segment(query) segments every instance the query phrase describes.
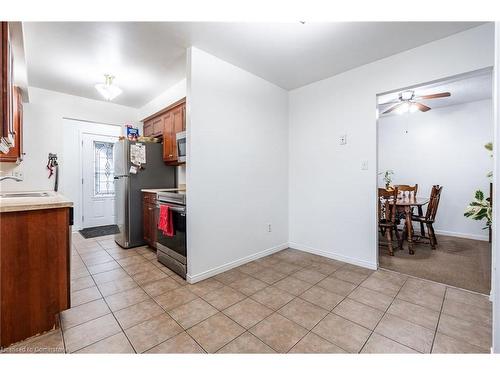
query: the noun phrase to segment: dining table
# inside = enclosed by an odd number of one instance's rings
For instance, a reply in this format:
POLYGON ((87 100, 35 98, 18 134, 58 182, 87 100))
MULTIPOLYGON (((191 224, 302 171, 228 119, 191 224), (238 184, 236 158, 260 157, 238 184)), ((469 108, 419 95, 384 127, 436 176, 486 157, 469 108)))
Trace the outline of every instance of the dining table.
POLYGON ((413 237, 412 214, 412 208, 416 207, 418 211, 418 216, 423 216, 423 211, 422 207, 429 203, 429 198, 425 198, 412 196, 401 196, 397 198, 396 203, 397 211, 404 213, 407 233, 407 237, 409 254, 414 255, 413 244, 413 237))

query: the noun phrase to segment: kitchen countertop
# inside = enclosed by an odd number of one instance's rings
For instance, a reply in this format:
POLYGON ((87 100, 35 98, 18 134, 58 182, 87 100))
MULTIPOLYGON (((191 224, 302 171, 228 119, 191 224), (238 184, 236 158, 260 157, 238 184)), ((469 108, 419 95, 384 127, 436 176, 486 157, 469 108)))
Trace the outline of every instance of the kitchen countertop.
POLYGON ((175 188, 166 188, 164 189, 141 189, 142 192, 153 193, 163 192, 174 191, 181 190, 183 189, 175 188))
MULTIPOLYGON (((0 212, 7 212, 26 211, 46 209, 56 208, 73 207, 73 202, 68 200, 65 196, 53 191, 47 191, 45 192, 10 192, 13 193, 47 193, 49 196, 39 197, 0 197, 0 212)), ((8 192, 2 192, 2 194, 8 194, 8 192)))

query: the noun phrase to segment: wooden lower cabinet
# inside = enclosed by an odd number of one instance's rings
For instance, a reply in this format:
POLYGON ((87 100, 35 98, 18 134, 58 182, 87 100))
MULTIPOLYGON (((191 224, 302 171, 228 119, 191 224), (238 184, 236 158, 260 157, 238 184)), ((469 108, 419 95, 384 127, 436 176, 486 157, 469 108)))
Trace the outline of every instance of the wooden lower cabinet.
POLYGON ((157 225, 156 202, 156 194, 152 193, 144 192, 143 195, 143 239, 147 242, 149 246, 156 249, 157 235, 157 225))
POLYGON ((58 325, 58 314, 62 311, 70 308, 70 207, 0 213, 0 346, 5 347, 11 344, 52 329, 58 325))

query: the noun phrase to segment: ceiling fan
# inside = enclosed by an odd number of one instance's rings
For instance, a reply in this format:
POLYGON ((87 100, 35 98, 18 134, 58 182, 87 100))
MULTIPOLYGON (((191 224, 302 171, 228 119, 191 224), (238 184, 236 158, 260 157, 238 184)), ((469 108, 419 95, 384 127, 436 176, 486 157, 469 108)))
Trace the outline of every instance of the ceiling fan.
POLYGON ((391 104, 396 103, 385 110, 382 114, 386 114, 392 112, 396 110, 398 112, 396 113, 414 112, 418 110, 425 112, 429 111, 432 108, 421 103, 417 102, 417 100, 425 100, 448 97, 452 95, 448 92, 445 92, 433 94, 419 96, 415 96, 414 90, 408 90, 399 93, 399 98, 396 100, 382 104, 391 104))

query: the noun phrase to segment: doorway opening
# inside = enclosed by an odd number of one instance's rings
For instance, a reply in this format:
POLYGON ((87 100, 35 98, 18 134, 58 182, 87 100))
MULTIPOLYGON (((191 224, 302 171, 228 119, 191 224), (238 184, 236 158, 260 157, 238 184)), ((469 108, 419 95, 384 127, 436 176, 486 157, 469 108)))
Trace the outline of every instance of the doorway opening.
POLYGON ((63 151, 60 165, 61 169, 61 193, 74 202, 74 223, 73 230, 77 231, 85 228, 112 225, 116 223, 116 219, 114 211, 114 182, 113 175, 114 169, 113 152, 113 145, 122 133, 121 125, 116 125, 64 118, 63 123, 63 151))
POLYGON ((493 83, 492 70, 487 69, 377 95, 377 169, 379 233, 378 264, 382 268, 488 295, 491 289, 491 261, 492 256, 491 237, 492 174, 493 166, 492 147, 494 127, 492 93, 493 83))
POLYGON ((113 150, 114 144, 119 138, 115 136, 108 136, 89 133, 82 133, 82 140, 82 228, 102 227, 116 224, 114 180, 114 169, 113 150))

